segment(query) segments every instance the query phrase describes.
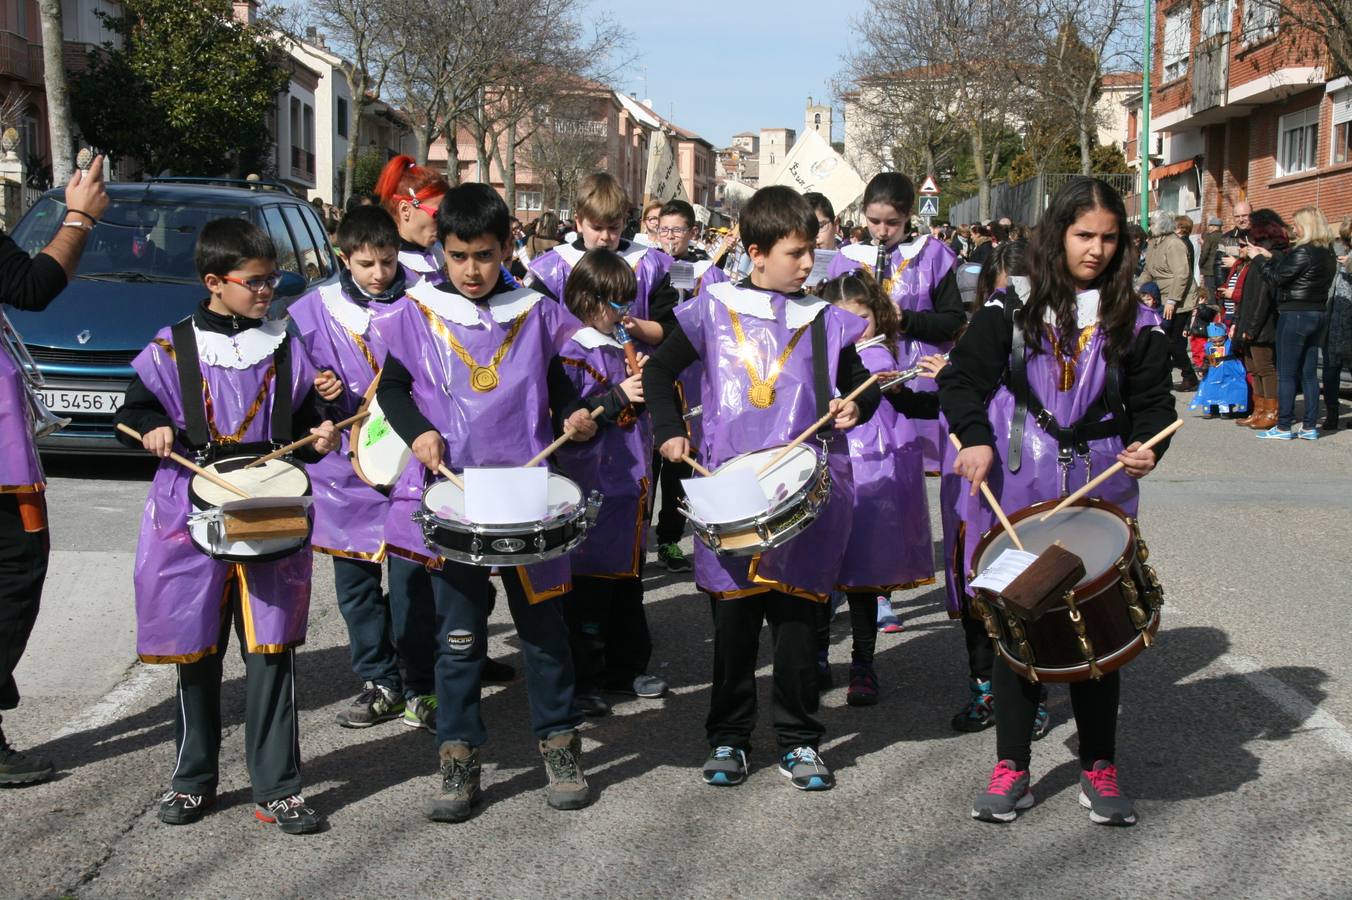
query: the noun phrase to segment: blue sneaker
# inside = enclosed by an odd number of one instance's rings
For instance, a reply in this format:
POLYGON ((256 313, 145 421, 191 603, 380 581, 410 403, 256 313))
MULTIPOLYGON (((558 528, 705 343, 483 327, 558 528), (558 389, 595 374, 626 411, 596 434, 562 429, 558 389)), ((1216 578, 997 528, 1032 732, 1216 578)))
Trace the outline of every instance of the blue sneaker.
POLYGON ((781 757, 779 768, 780 773, 790 778, 794 787, 800 790, 811 791, 828 790, 834 787, 834 777, 814 748, 803 746, 790 751, 781 757))
POLYGON ((1273 426, 1267 430, 1259 432, 1257 437, 1261 439, 1268 439, 1289 441, 1294 439, 1296 435, 1292 431, 1283 429, 1279 426, 1273 426))
POLYGON ((747 759, 745 751, 731 746, 719 746, 712 750, 702 769, 702 776, 705 783, 716 786, 733 786, 741 784, 747 776, 747 759))
POLYGON ((1318 440, 1320 436, 1318 429, 1314 427, 1307 429, 1301 427, 1297 427, 1294 433, 1295 437, 1299 439, 1313 441, 1318 440))

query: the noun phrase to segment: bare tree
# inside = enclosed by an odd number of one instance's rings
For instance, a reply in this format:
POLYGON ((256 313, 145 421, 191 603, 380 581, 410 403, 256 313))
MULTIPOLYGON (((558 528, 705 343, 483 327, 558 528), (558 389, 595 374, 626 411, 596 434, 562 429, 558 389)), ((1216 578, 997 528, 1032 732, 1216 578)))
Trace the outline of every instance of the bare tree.
POLYGON ((1288 40, 1305 60, 1323 64, 1328 78, 1352 75, 1352 0, 1301 0, 1300 4, 1277 0, 1247 0, 1243 15, 1243 28, 1257 32, 1253 37, 1254 42, 1269 33, 1287 29, 1292 35, 1288 40))
POLYGON ((591 121, 598 98, 593 90, 579 90, 556 96, 547 113, 543 114, 538 127, 533 129, 529 147, 529 165, 542 184, 544 208, 572 209, 572 192, 583 177, 597 169, 605 157, 607 146, 605 134, 578 125, 591 121))
POLYGON ((61 0, 38 0, 43 46, 44 79, 47 104, 53 180, 53 184, 63 184, 70 178, 73 168, 73 140, 71 108, 64 57, 64 45, 61 0))

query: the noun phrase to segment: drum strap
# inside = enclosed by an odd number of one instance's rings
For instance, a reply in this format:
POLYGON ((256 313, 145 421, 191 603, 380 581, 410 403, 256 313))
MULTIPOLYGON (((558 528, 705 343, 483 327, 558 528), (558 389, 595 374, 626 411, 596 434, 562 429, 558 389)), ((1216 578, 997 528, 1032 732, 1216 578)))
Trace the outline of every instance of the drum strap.
POLYGON ((292 396, 293 388, 291 368, 291 339, 295 334, 293 321, 288 320, 287 337, 277 348, 273 356, 275 370, 271 424, 271 436, 273 441, 279 445, 286 444, 293 440, 293 421, 292 396))
POLYGON ((1007 462, 1010 473, 1016 473, 1020 470, 1025 426, 1028 410, 1029 390, 1026 373, 1026 350, 1020 316, 1011 303, 1008 318, 1012 328, 1012 338, 1008 385, 1014 397, 1015 405, 1010 429, 1007 462))
MULTIPOLYGON (((829 377, 828 350, 825 322, 826 316, 820 312, 813 320, 810 327, 813 355, 813 368, 817 406, 817 417, 822 419, 827 413, 831 396, 831 390, 829 377)), ((830 436, 832 424, 828 423, 819 434, 830 436)))
MULTIPOLYGON (((212 442, 203 391, 204 385, 191 315, 170 328, 185 420, 185 438, 189 447, 198 450, 205 448, 212 442)), ((293 434, 292 387, 290 356, 290 340, 286 340, 278 347, 273 356, 275 368, 272 411, 270 429, 272 441, 281 444, 289 442, 293 434)))

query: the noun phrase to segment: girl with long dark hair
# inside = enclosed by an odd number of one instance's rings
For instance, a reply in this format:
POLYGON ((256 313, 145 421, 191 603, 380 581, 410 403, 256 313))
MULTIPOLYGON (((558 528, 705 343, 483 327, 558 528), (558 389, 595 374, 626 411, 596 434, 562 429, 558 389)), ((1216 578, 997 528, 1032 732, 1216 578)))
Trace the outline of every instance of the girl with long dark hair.
MULTIPOLYGON (((1091 493, 1135 516, 1138 497, 1137 480, 1154 469, 1168 442, 1143 450, 1139 445, 1177 418, 1170 388, 1168 350, 1158 314, 1140 304, 1132 283, 1134 266, 1121 196, 1101 179, 1079 178, 1068 183, 1053 199, 1029 247, 1028 278, 1014 278, 977 313, 938 379, 942 409, 963 446, 951 468, 971 483, 962 523, 962 572, 970 572, 977 543, 996 521, 988 505, 975 498, 978 485, 987 480, 1008 513, 1066 494, 1118 461, 1126 468, 1091 493)), ((986 789, 973 804, 973 818, 1006 823, 1033 804, 1028 773, 1040 685, 1021 677, 998 655, 992 672, 998 760, 986 789)), ((1132 802, 1119 790, 1114 759, 1121 673, 1114 672, 1069 686, 1079 737, 1081 801, 1095 823, 1129 825, 1137 820, 1132 802)))

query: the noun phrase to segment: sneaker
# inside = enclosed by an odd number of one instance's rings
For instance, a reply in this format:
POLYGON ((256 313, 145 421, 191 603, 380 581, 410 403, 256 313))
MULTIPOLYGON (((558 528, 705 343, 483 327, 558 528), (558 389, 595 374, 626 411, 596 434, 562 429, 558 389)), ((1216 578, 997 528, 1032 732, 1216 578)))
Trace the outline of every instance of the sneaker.
POLYGON ((490 658, 485 658, 481 671, 481 681, 488 683, 504 683, 512 681, 515 677, 516 671, 513 666, 490 658))
POLYGON ((879 697, 879 686, 875 671, 872 663, 862 662, 852 662, 850 668, 850 679, 847 694, 847 704, 853 706, 869 706, 877 704, 879 697))
POLYGON ((298 794, 265 803, 256 804, 255 817, 260 821, 270 824, 274 824, 283 832, 289 834, 307 834, 319 831, 322 826, 322 820, 312 808, 308 807, 303 797, 298 794))
POLYGON ((831 689, 833 685, 833 680, 827 651, 819 651, 817 663, 817 684, 819 692, 823 692, 831 689))
POLYGON ((585 716, 593 718, 601 718, 609 715, 611 711, 609 703, 602 698, 600 694, 594 691, 579 692, 574 693, 574 707, 585 716))
POLYGON ((1297 427, 1294 432, 1294 436, 1298 439, 1313 441, 1318 440, 1320 436, 1318 428, 1314 427, 1307 429, 1301 427, 1297 427))
POLYGON ((877 625, 879 631, 886 633, 897 633, 904 630, 892 607, 890 597, 878 596, 877 625))
POLYGON ((971 812, 972 818, 987 822, 1007 823, 1015 820, 1019 812, 1033 806, 1035 801, 1030 789, 1030 772, 1017 770, 1011 760, 1000 760, 994 768, 986 791, 977 797, 971 812))
POLYGON ((647 674, 640 674, 629 681, 613 682, 605 684, 604 691, 647 699, 654 699, 662 697, 668 691, 668 683, 660 677, 647 674))
POLYGON ((469 818, 473 808, 481 799, 480 779, 481 769, 478 749, 460 742, 444 742, 439 748, 441 787, 439 793, 426 801, 425 812, 430 820, 440 822, 460 822, 469 818))
POLYGON ((581 741, 577 731, 565 731, 551 736, 538 745, 544 760, 549 783, 547 789, 547 801, 550 807, 560 810, 574 810, 583 808, 591 802, 589 787, 581 766, 581 741))
POLYGON ((1134 825, 1137 819, 1132 801, 1119 791, 1116 766, 1109 760, 1097 760, 1090 771, 1081 771, 1079 802, 1082 807, 1090 810, 1090 821, 1096 824, 1126 826, 1134 825))
POLYGON ((692 565, 677 543, 659 545, 657 549, 657 563, 672 572, 691 572, 692 565))
POLYGON ((348 707, 337 714, 336 719, 340 726, 348 728, 366 728, 396 718, 405 712, 405 700, 394 691, 386 687, 367 681, 363 690, 351 703, 348 707))
POLYGON ((967 733, 976 733, 992 727, 995 723, 993 708, 994 704, 992 688, 989 680, 973 679, 969 681, 970 699, 960 712, 952 719, 951 724, 955 731, 967 733))
POLYGON ((160 797, 158 815, 161 822, 171 825, 187 825, 199 821, 214 802, 214 796, 183 793, 170 789, 160 797))
POLYGON ((406 700, 403 715, 403 723, 407 726, 413 728, 421 728, 430 732, 435 733, 437 725, 437 698, 435 694, 415 696, 406 700))
POLYGON ((741 784, 747 777, 747 757, 744 750, 725 745, 713 748, 702 769, 702 777, 706 784, 717 786, 733 786, 741 784))
POLYGON ((1039 699, 1031 738, 1035 741, 1040 740, 1048 734, 1051 729, 1051 725, 1047 702, 1049 696, 1047 686, 1042 683, 1039 693, 1039 699))
POLYGON ((1279 426, 1274 426, 1257 434, 1258 438, 1263 439, 1286 440, 1286 441, 1293 440, 1295 436, 1292 431, 1283 429, 1279 426))
POLYGON ((3 731, 0 731, 0 784, 8 785, 29 784, 44 782, 52 778, 55 772, 54 763, 43 757, 33 756, 13 748, 4 737, 3 731))
POLYGON ((799 747, 784 754, 780 759, 779 772, 789 778, 796 789, 808 791, 828 790, 834 787, 834 777, 815 749, 810 747, 799 747))

